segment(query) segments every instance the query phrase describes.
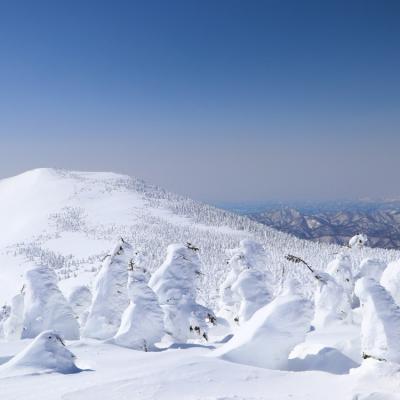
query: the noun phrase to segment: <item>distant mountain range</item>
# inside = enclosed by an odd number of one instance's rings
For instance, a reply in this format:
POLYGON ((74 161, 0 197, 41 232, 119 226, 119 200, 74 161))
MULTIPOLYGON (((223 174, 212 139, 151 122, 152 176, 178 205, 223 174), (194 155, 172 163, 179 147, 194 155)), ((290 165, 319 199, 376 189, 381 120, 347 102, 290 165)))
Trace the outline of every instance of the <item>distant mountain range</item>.
POLYGON ((367 234, 369 241, 368 246, 392 249, 400 249, 400 200, 383 200, 379 201, 363 200, 358 202, 348 201, 317 203, 301 203, 284 204, 280 203, 223 205, 224 207, 241 214, 246 215, 256 221, 284 232, 290 233, 300 238, 327 243, 343 244, 347 243, 350 237, 359 232, 367 234))

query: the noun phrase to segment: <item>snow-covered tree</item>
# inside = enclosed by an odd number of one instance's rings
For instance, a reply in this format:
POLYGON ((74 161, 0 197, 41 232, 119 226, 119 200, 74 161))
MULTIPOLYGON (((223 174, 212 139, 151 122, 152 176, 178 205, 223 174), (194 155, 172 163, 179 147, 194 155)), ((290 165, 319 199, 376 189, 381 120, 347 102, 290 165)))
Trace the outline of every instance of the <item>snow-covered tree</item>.
POLYGON ((395 303, 392 297, 387 290, 380 285, 376 280, 369 278, 362 278, 356 282, 355 291, 360 301, 362 313, 361 340, 362 354, 364 359, 371 358, 380 361, 387 361, 400 363, 400 309, 395 303))
POLYGON ((9 317, 11 313, 11 308, 8 304, 4 304, 0 309, 0 338, 4 338, 5 334, 4 333, 4 324, 5 322, 9 317))
POLYGON ((359 267, 359 271, 354 278, 357 280, 363 277, 366 277, 374 279, 379 282, 385 269, 386 269, 387 264, 383 261, 376 258, 364 258, 361 262, 359 267))
POLYGON ((0 366, 0 371, 13 368, 17 369, 19 368, 30 369, 34 371, 55 371, 61 373, 72 373, 82 371, 75 364, 75 355, 67 349, 60 335, 54 331, 48 330, 41 333, 23 350, 6 363, 0 366))
POLYGON ((73 288, 69 294, 68 301, 71 307, 81 326, 85 325, 88 315, 90 306, 92 302, 92 295, 90 289, 84 285, 80 285, 73 288))
POLYGON ((264 247, 260 244, 251 240, 247 239, 241 241, 239 247, 230 251, 231 257, 228 263, 231 268, 225 280, 220 287, 220 315, 226 318, 230 322, 234 321, 238 324, 245 322, 260 308, 267 304, 272 298, 272 288, 266 271, 267 257, 264 247))
POLYGON ((363 248, 366 244, 368 240, 367 235, 363 234, 357 234, 350 238, 348 245, 351 248, 355 248, 359 249, 363 248))
POLYGON ((315 270, 309 264, 299 257, 291 255, 287 255, 286 259, 297 264, 302 264, 309 270, 316 281, 317 285, 317 289, 315 295, 315 315, 312 323, 317 328, 323 328, 335 321, 348 321, 351 317, 351 304, 348 295, 342 286, 338 284, 334 278, 329 274, 325 272, 315 270))
POLYGON ((185 342, 189 339, 202 337, 207 340, 208 324, 215 322, 215 317, 212 311, 206 307, 197 303, 197 281, 201 274, 201 263, 198 254, 198 249, 189 243, 185 245, 181 244, 173 244, 167 247, 167 255, 165 261, 153 275, 150 280, 149 285, 157 295, 161 306, 164 312, 164 321, 166 332, 175 340, 181 342, 185 342))
POLYGON ((155 343, 159 342, 165 333, 164 326, 164 314, 158 302, 157 296, 154 292, 148 285, 150 274, 147 268, 132 260, 128 273, 128 294, 130 301, 128 308, 124 311, 119 329, 112 341, 119 345, 139 350, 148 351, 154 349, 155 343))
POLYGON ((128 305, 129 301, 126 288, 128 279, 128 267, 133 257, 133 251, 132 246, 121 238, 111 252, 104 260, 100 270, 94 282, 92 302, 83 332, 85 336, 97 339, 105 339, 113 337, 116 333, 120 325, 122 314, 128 305))
POLYGON ((323 328, 336 321, 349 321, 351 317, 351 302, 346 292, 342 286, 338 284, 334 278, 330 274, 319 271, 314 271, 314 276, 317 282, 317 289, 315 295, 315 315, 312 323, 317 328, 323 328))
POLYGON ((352 262, 350 256, 346 254, 341 253, 336 255, 335 259, 330 262, 327 267, 327 273, 331 275, 339 285, 343 288, 345 292, 348 297, 350 305, 352 301, 354 289, 354 280, 352 272, 352 262))
POLYGON ((21 338, 23 328, 24 316, 24 293, 19 293, 12 298, 11 302, 10 313, 7 319, 4 321, 3 326, 4 338, 8 340, 16 340, 21 338))
POLYGON ((400 260, 389 263, 387 267, 382 274, 380 282, 383 287, 390 293, 396 303, 400 306, 400 260))
POLYGON ((214 355, 230 361, 272 369, 284 369, 287 365, 289 354, 297 344, 303 342, 306 334, 310 328, 310 324, 313 314, 313 307, 312 302, 299 296, 295 290, 296 284, 286 286, 282 294, 254 313, 252 317, 239 328, 231 340, 215 351, 214 355))
POLYGON ((73 340, 79 339, 79 325, 73 314, 71 307, 58 287, 56 273, 46 266, 39 266, 30 270, 25 273, 24 298, 24 305, 22 338, 33 338, 43 331, 49 329, 54 329, 66 339, 73 340))

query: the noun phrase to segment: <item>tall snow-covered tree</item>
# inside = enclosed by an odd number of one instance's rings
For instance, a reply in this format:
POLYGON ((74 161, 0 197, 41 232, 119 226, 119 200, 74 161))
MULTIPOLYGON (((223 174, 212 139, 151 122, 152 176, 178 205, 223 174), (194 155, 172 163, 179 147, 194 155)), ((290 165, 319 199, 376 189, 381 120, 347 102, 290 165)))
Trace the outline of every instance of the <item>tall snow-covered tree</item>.
POLYGON ((400 306, 400 260, 389 263, 387 267, 382 274, 380 282, 383 287, 390 293, 396 303, 396 304, 400 306))
POLYGON ((157 295, 161 306, 164 312, 164 321, 166 332, 174 341, 184 342, 192 338, 201 338, 208 339, 207 331, 209 323, 215 321, 215 316, 211 310, 197 302, 197 283, 198 279, 201 274, 201 263, 198 254, 198 249, 189 243, 185 245, 181 244, 173 244, 167 247, 167 255, 165 261, 153 275, 150 280, 149 285, 157 295))
POLYGON ((139 350, 149 351, 155 348, 155 344, 161 340, 165 332, 164 327, 164 314, 158 302, 158 298, 152 289, 148 285, 150 274, 146 267, 142 265, 137 259, 131 262, 128 274, 128 295, 130 300, 130 304, 124 312, 122 316, 121 324, 118 331, 112 340, 115 344, 139 350))
POLYGON ((94 282, 92 302, 83 332, 84 336, 99 339, 105 339, 113 337, 116 333, 120 325, 122 314, 128 305, 129 301, 126 288, 128 279, 128 267, 133 257, 133 251, 132 246, 121 238, 117 243, 111 252, 104 260, 100 270, 94 282))
POLYGON ((392 297, 387 290, 380 285, 376 280, 369 278, 362 278, 356 282, 355 292, 360 300, 362 314, 361 337, 362 354, 364 359, 371 358, 380 361, 388 361, 400 363, 400 308, 395 303, 392 297))
POLYGON ((254 312, 272 300, 272 288, 266 271, 267 255, 262 245, 249 239, 241 241, 239 247, 230 251, 231 257, 228 263, 231 269, 227 277, 220 288, 220 315, 232 322, 233 321, 240 324, 250 319, 254 312))
POLYGON ((334 278, 330 274, 319 271, 314 271, 314 276, 317 281, 317 289, 315 295, 315 315, 312 323, 317 328, 323 328, 336 321, 350 321, 351 317, 351 303, 348 295, 342 286, 338 284, 334 278))
POLYGON ((24 298, 24 305, 22 338, 34 338, 41 332, 48 329, 54 329, 66 339, 73 340, 79 339, 79 325, 73 314, 71 307, 58 287, 56 273, 46 266, 39 266, 30 270, 25 273, 24 298))

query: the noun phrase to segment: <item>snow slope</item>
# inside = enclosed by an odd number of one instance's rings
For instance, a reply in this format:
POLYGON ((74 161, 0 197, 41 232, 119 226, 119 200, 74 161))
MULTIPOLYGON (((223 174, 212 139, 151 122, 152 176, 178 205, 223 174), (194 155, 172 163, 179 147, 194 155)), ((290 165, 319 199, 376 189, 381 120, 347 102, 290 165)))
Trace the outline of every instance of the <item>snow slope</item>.
MULTIPOLYGON (((269 251, 270 261, 268 265, 277 283, 283 274, 292 275, 304 283, 303 289, 309 297, 314 291, 314 281, 303 268, 289 264, 283 257, 289 252, 303 257, 318 269, 324 270, 333 253, 339 251, 337 247, 303 241, 252 221, 245 217, 235 215, 169 192, 128 176, 111 173, 78 172, 50 169, 35 169, 14 177, 0 181, 0 304, 9 299, 20 289, 22 273, 28 268, 37 263, 48 265, 55 270, 61 281, 61 286, 66 292, 77 282, 83 284, 91 281, 100 264, 102 258, 120 236, 147 253, 149 269, 153 272, 164 260, 167 245, 173 243, 189 241, 199 246, 204 275, 200 289, 200 296, 206 304, 213 305, 216 299, 217 289, 226 274, 226 249, 237 247, 240 239, 253 238, 264 244, 269 251)), ((399 257, 399 252, 365 249, 354 257, 368 256, 390 261, 399 257)))

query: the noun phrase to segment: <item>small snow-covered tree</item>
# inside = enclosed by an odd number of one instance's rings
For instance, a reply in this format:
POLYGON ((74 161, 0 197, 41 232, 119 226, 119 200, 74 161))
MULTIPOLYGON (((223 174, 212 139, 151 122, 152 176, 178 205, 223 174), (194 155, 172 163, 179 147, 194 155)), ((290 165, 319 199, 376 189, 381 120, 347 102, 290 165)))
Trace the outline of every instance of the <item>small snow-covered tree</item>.
POLYGON ((389 263, 387 267, 382 274, 380 282, 383 287, 390 293, 396 303, 396 304, 400 306, 400 260, 389 263))
POLYGON ((90 306, 92 302, 92 295, 90 289, 84 285, 80 285, 73 288, 68 297, 68 301, 71 307, 81 326, 85 325, 88 315, 90 306))
POLYGON ((22 292, 13 297, 11 301, 10 313, 8 317, 4 322, 3 327, 4 335, 5 339, 10 340, 17 340, 21 338, 23 328, 24 308, 24 293, 22 292))
POLYGON ((366 258, 361 261, 359 268, 359 272, 356 274, 355 279, 357 280, 363 277, 366 277, 374 279, 379 282, 385 269, 386 269, 387 264, 383 261, 376 258, 366 258))
POLYGON ((220 314, 231 322, 242 323, 250 319, 254 312, 272 300, 272 288, 266 271, 267 257, 264 247, 260 244, 251 240, 247 239, 241 241, 239 247, 230 251, 231 257, 228 263, 231 267, 227 277, 221 286, 220 291, 220 314))
POLYGON ((362 313, 361 340, 362 354, 364 359, 371 358, 380 361, 388 361, 400 363, 400 309, 395 303, 391 295, 376 280, 369 278, 362 278, 356 282, 355 291, 360 301, 362 313))
POLYGON ((0 369, 5 370, 9 368, 27 368, 39 371, 55 371, 61 373, 73 373, 82 371, 75 365, 75 357, 73 353, 67 349, 60 335, 54 331, 48 330, 39 334, 28 346, 6 363, 1 366, 0 369))
POLYGON ((363 248, 366 244, 368 240, 368 239, 367 235, 363 234, 357 234, 350 238, 348 245, 350 248, 354 248, 359 249, 363 248))
POLYGON ((74 316, 71 308, 64 296, 58 287, 56 273, 46 266, 39 266, 30 270, 25 273, 23 328, 21 338, 32 338, 36 336, 41 332, 48 329, 53 329, 60 333, 65 339, 74 340, 79 339, 79 325, 74 316))
POLYGON ((157 296, 154 292, 148 285, 150 274, 147 268, 132 260, 128 273, 128 294, 130 301, 128 308, 124 311, 119 329, 112 341, 119 345, 139 350, 148 351, 154 349, 155 343, 159 342, 165 333, 164 326, 164 314, 158 302, 157 296))
POLYGON ((188 243, 187 245, 179 244, 173 244, 168 246, 166 259, 160 267, 153 275, 150 280, 149 285, 157 295, 161 306, 164 312, 164 322, 166 331, 175 341, 185 342, 189 339, 202 337, 208 341, 208 324, 215 322, 215 317, 212 311, 206 307, 197 303, 197 283, 198 279, 201 274, 201 263, 198 254, 198 249, 188 243))
POLYGON ((120 326, 122 314, 128 305, 129 301, 126 290, 128 278, 128 267, 133 255, 133 251, 132 246, 121 238, 111 252, 104 260, 100 270, 94 282, 92 302, 83 332, 85 336, 97 339, 105 339, 113 337, 120 326))
POLYGON ((287 365, 289 354, 297 344, 303 342, 306 334, 310 328, 310 324, 313 314, 313 306, 312 302, 299 296, 296 290, 296 284, 289 284, 284 289, 282 293, 268 304, 257 310, 249 320, 239 327, 232 339, 214 352, 214 356, 222 358, 230 361, 272 369, 284 369, 287 365))
POLYGON ((5 322, 9 317, 11 313, 11 306, 4 304, 0 309, 0 338, 4 338, 5 334, 4 333, 4 324, 5 322))

